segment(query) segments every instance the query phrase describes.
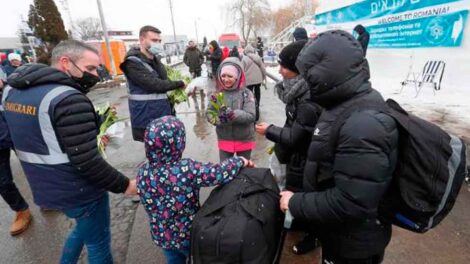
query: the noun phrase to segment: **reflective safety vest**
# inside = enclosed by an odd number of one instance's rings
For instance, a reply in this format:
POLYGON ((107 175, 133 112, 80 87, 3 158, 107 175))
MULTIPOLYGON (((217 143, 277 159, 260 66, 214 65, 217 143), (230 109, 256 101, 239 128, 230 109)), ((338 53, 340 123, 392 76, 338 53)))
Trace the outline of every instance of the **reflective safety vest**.
MULTIPOLYGON (((125 75, 128 83, 128 90, 129 96, 128 98, 131 123, 132 127, 145 129, 148 123, 154 119, 171 114, 171 107, 166 93, 152 93, 142 88, 125 75)), ((129 56, 127 59, 143 65, 148 70, 151 75, 155 75, 157 79, 160 78, 157 72, 147 63, 135 56, 129 56)))
POLYGON ((71 164, 67 154, 63 152, 55 132, 53 123, 55 106, 61 101, 68 96, 81 93, 73 87, 49 84, 23 89, 18 89, 6 86, 2 99, 2 105, 5 119, 11 132, 11 139, 15 149, 16 155, 20 161, 25 174, 31 187, 35 203, 41 207, 60 210, 76 208, 98 199, 104 195, 104 191, 91 185, 79 174, 79 170, 71 164))

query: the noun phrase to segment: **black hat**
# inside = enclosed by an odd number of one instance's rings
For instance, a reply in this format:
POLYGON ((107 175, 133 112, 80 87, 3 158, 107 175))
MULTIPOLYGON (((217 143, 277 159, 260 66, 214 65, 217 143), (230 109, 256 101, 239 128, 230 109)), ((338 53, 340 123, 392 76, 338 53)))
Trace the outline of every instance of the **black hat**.
POLYGON ((293 36, 296 41, 301 40, 308 40, 308 35, 306 29, 302 27, 298 27, 294 29, 293 36))
POLYGON ((306 40, 300 40, 290 44, 283 48, 279 55, 279 59, 278 61, 280 65, 296 73, 300 73, 296 66, 295 64, 298 56, 300 52, 304 46, 307 42, 306 40))

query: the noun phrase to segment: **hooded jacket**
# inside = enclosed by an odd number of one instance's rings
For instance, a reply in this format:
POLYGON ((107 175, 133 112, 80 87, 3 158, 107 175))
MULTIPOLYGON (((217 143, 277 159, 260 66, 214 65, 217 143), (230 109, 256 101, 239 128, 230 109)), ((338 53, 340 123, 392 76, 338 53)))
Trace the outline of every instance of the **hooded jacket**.
MULTIPOLYGON (((77 178, 85 179, 88 185, 100 191, 106 190, 118 193, 124 193, 129 183, 129 179, 111 166, 100 155, 97 148, 97 137, 99 130, 98 117, 91 102, 85 94, 82 88, 63 72, 43 64, 27 64, 18 68, 13 74, 8 77, 8 82, 10 86, 19 91, 29 91, 34 92, 33 89, 42 89, 47 86, 66 86, 76 89, 78 92, 67 96, 58 101, 52 109, 49 109, 50 120, 54 130, 61 149, 68 157, 70 163, 77 178)), ((73 190, 73 182, 64 183, 73 190)), ((52 192, 53 190, 32 190, 38 192, 52 192)), ((27 178, 30 182, 36 180, 33 178, 27 178)), ((25 136, 29 135, 27 131, 22 132, 25 136)), ((59 193, 62 186, 57 186, 59 193)), ((54 174, 54 169, 49 173, 54 174)), ((62 197, 56 197, 58 201, 62 197)), ((82 197, 82 200, 86 200, 86 197, 82 197)), ((70 204, 74 207, 78 204, 70 204)), ((76 192, 81 192, 77 188, 76 192)), ((71 173, 68 169, 67 173, 71 173)))
POLYGON ((398 129, 392 117, 373 109, 356 111, 350 109, 359 103, 384 103, 382 96, 370 86, 368 65, 359 42, 350 34, 343 31, 338 30, 323 32, 305 46, 299 55, 296 65, 302 76, 310 86, 311 100, 324 107, 313 133, 308 151, 307 161, 304 171, 304 193, 297 193, 289 200, 289 209, 294 217, 308 220, 316 231, 326 251, 344 258, 366 258, 376 255, 382 254, 391 237, 391 226, 379 220, 378 207, 390 184, 397 159, 398 145, 398 129), (335 145, 331 146, 329 140, 332 134, 339 135, 335 145), (342 124, 335 124, 335 120, 340 119, 347 111, 348 117, 342 124))
MULTIPOLYGON (((255 132, 254 128, 255 118, 255 100, 252 92, 245 87, 245 78, 242 66, 239 60, 235 58, 227 58, 220 66, 217 75, 217 84, 219 91, 223 93, 225 101, 227 107, 234 111, 235 118, 227 123, 219 124, 216 127, 216 131, 219 143, 219 149, 228 152, 236 152, 250 150, 255 147, 255 132), (232 65, 236 67, 240 73, 240 75, 234 87, 228 89, 223 87, 220 78, 220 72, 224 65, 232 65)), ((208 106, 208 111, 213 111, 215 110, 211 103, 208 106)))
POLYGON ((359 41, 364 52, 364 56, 366 55, 369 42, 370 36, 365 27, 359 24, 354 29, 355 32, 357 32, 358 36, 357 40, 359 41))
POLYGON ((166 116, 152 121, 148 126, 145 133, 145 146, 147 162, 140 167, 137 178, 137 189, 142 203, 149 217, 151 234, 154 242, 159 246, 165 249, 175 249, 190 250, 190 232, 193 217, 199 209, 199 191, 201 187, 214 186, 230 182, 243 166, 243 160, 238 157, 230 158, 219 164, 203 163, 186 158, 182 159, 183 152, 185 148, 185 129, 183 123, 173 116, 166 116))
POLYGON ((266 77, 266 70, 263 62, 260 56, 255 53, 255 49, 250 45, 247 45, 244 50, 244 55, 242 59, 242 63, 246 78, 246 85, 248 86, 252 85, 261 84, 266 77))
POLYGON ((214 75, 216 74, 222 60, 223 55, 221 50, 218 44, 215 40, 212 41, 208 44, 213 47, 213 51, 212 53, 208 55, 207 59, 211 61, 211 64, 212 72, 214 75))

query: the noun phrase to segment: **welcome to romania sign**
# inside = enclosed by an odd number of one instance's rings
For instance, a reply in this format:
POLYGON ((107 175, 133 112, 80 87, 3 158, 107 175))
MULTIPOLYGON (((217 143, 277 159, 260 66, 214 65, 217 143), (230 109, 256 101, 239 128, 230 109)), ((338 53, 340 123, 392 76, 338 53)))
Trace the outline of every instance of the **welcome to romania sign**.
POLYGON ((370 1, 364 1, 316 15, 315 23, 319 32, 331 29, 337 29, 352 30, 356 24, 362 24, 370 34, 370 40, 369 47, 374 48, 417 48, 440 47, 459 47, 462 42, 470 5, 470 0, 374 0, 370 1))

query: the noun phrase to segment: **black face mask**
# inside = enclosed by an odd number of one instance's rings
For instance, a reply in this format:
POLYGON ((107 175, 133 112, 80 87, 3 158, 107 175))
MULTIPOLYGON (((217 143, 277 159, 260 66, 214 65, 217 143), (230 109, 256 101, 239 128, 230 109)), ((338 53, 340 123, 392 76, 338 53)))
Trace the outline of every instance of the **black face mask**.
POLYGON ((82 71, 71 59, 72 64, 80 71, 83 73, 82 77, 76 77, 70 74, 72 79, 81 87, 84 93, 88 93, 93 86, 100 81, 99 77, 87 71, 82 71))

